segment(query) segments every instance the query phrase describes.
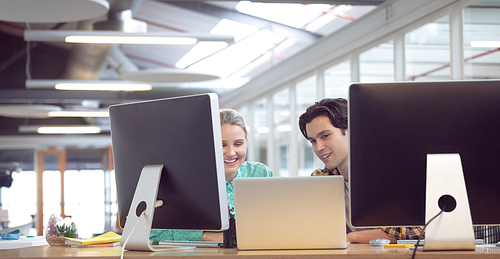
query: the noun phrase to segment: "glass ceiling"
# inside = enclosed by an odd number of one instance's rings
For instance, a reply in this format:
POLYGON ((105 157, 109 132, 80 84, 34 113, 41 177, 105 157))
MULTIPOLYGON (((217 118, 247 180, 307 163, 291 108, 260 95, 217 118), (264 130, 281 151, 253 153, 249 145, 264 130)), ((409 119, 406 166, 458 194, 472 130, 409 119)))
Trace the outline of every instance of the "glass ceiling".
MULTIPOLYGON (((299 39, 273 32, 272 28, 260 28, 237 22, 223 19, 212 29, 211 33, 223 35, 235 35, 235 42, 229 45, 225 43, 215 42, 200 42, 188 53, 176 63, 176 67, 196 71, 202 71, 220 76, 223 79, 235 78, 244 79, 239 81, 242 85, 250 79, 249 74, 255 69, 267 64, 271 66, 275 65, 308 46, 309 44, 301 44, 299 39)), ((291 27, 320 36, 326 36, 341 28, 374 9, 375 5, 352 6, 348 5, 309 4, 264 3, 245 1, 240 1, 235 7, 235 11, 291 27)))

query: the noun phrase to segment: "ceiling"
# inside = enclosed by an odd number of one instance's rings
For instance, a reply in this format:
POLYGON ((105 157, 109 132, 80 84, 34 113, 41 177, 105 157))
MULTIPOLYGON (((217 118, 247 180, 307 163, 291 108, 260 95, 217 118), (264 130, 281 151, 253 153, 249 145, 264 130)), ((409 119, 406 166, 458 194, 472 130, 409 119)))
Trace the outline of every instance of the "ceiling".
MULTIPOLYGON (((211 92, 216 92, 221 96, 245 84, 270 68, 278 65, 312 44, 364 15, 384 1, 380 0, 317 0, 313 1, 289 0, 285 2, 312 8, 311 3, 329 4, 328 8, 308 20, 305 25, 292 26, 241 12, 236 9, 238 1, 179 1, 157 0, 108 0, 110 10, 105 14, 86 21, 28 22, 8 21, 0 19, 0 150, 60 148, 98 148, 110 145, 109 131, 105 129, 109 122, 108 118, 83 118, 79 117, 49 118, 40 115, 41 110, 45 116, 45 108, 55 108, 61 110, 106 110, 110 105, 128 102, 211 92), (130 24, 145 26, 148 32, 163 32, 183 34, 209 33, 221 27, 222 21, 229 21, 240 26, 231 33, 223 33, 234 37, 234 41, 222 47, 218 46, 201 56, 190 60, 185 59, 196 47, 191 45, 108 45, 74 44, 59 42, 25 42, 23 36, 24 30, 42 30, 48 32, 56 30, 128 30, 130 24), (108 80, 120 81, 132 72, 152 72, 161 78, 152 83, 152 91, 136 92, 114 91, 61 91, 46 87, 32 88, 26 87, 26 80, 50 79, 93 80, 103 81, 108 80), (42 135, 19 128, 36 125, 100 125, 104 130, 100 134, 86 135, 42 135), (169 82, 176 72, 200 73, 217 76, 218 79, 194 82, 169 82), (331 16, 328 23, 313 31, 307 30, 306 25, 319 18, 331 16), (258 36, 269 45, 257 46, 249 40, 258 36), (238 57, 243 53, 254 53, 254 56, 238 57)), ((279 5, 277 9, 271 9, 271 17, 293 17, 293 11, 279 5)), ((259 0, 249 4, 271 4, 284 1, 272 0, 259 0)), ((13 1, 0 0, 0 6, 5 2, 13 1)), ((265 6, 257 6, 260 11, 265 6)), ((24 0, 12 0, 20 3, 24 0)), ((42 0, 50 2, 59 0, 42 0)), ((61 7, 60 13, 66 9, 61 7)))

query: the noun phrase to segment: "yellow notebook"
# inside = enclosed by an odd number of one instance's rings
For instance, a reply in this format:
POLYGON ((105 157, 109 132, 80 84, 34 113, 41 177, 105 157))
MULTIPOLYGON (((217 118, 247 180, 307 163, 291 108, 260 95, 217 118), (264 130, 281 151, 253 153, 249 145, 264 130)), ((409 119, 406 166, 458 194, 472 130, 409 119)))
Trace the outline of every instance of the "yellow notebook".
POLYGON ((122 236, 118 234, 111 231, 95 237, 85 239, 67 238, 65 242, 66 245, 79 245, 83 246, 85 245, 102 244, 109 243, 120 242, 122 236))

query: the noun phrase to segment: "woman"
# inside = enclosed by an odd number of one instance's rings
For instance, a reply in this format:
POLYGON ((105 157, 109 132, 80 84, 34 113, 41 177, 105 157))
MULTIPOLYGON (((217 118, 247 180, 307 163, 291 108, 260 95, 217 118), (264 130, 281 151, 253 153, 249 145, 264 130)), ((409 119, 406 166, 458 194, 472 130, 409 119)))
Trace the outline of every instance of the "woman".
MULTIPOLYGON (((233 179, 243 177, 272 177, 273 173, 268 167, 261 163, 257 162, 249 162, 245 161, 248 142, 246 126, 242 117, 239 113, 231 109, 222 109, 220 112, 220 117, 224 163, 227 199, 229 208, 234 210, 233 185, 233 179)), ((150 239, 154 241, 172 240, 179 241, 212 241, 223 242, 222 232, 183 231, 181 230, 151 230, 150 239)))

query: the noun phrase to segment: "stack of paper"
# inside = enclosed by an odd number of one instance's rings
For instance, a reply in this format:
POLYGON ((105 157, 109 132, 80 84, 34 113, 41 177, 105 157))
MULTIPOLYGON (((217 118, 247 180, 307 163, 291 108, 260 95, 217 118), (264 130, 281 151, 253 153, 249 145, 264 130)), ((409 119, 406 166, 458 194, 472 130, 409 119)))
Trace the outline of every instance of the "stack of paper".
POLYGON ((65 242, 66 245, 79 246, 100 245, 118 245, 121 239, 121 235, 118 234, 110 231, 101 235, 91 238, 85 239, 67 238, 65 242))
POLYGON ((35 237, 25 237, 23 236, 19 238, 21 239, 15 240, 4 240, 0 241, 0 250, 12 249, 28 247, 46 245, 48 245, 47 240, 46 242, 45 237, 41 236, 35 237))

